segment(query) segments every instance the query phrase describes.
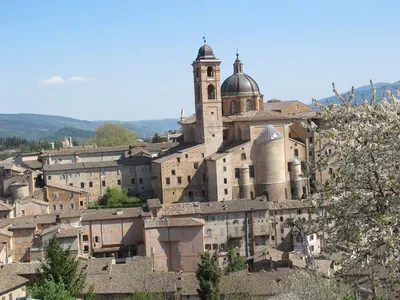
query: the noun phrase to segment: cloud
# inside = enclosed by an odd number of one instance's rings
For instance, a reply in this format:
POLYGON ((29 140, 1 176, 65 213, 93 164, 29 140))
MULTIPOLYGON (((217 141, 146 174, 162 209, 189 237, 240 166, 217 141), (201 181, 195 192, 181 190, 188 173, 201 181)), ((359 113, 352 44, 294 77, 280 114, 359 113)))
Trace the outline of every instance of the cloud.
POLYGON ((68 80, 70 82, 84 82, 94 80, 91 78, 80 76, 72 76, 74 77, 69 77, 68 80))
POLYGON ((51 85, 60 84, 64 83, 64 79, 62 77, 58 76, 53 76, 48 79, 45 79, 38 82, 38 85, 51 85))
POLYGON ((58 76, 53 76, 47 79, 41 80, 38 83, 38 85, 54 85, 67 83, 84 82, 90 81, 94 79, 92 78, 80 76, 72 76, 65 80, 62 77, 58 76))

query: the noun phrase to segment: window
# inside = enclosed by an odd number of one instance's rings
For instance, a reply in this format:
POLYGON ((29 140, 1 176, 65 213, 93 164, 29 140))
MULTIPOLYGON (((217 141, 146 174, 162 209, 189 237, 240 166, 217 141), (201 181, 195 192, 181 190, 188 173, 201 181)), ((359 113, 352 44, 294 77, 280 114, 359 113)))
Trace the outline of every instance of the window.
POLYGON ((211 244, 205 244, 205 250, 211 250, 211 244))
POLYGON ((182 177, 180 176, 178 176, 177 179, 178 184, 182 184, 182 177))
POLYGON ((189 157, 188 154, 185 154, 185 158, 188 158, 189 157))
POLYGON ((313 152, 311 151, 309 151, 309 156, 312 157, 313 156, 313 152))
POLYGON ((309 240, 312 241, 314 240, 314 234, 312 234, 311 236, 310 234, 309 240))
POLYGON ((280 216, 280 221, 283 222, 283 216, 280 216))
POLYGON ((198 248, 196 244, 193 244, 192 247, 192 252, 198 252, 198 248))
POLYGON ((60 204, 60 210, 63 210, 63 206, 64 205, 60 204))
POLYGON ((83 241, 88 241, 88 235, 83 235, 82 238, 83 241))
POLYGON ((71 223, 70 219, 66 219, 66 224, 70 224, 71 223))
POLYGON ((224 194, 227 195, 228 195, 228 189, 224 189, 224 194))
POLYGON ((230 104, 230 108, 231 114, 235 114, 237 111, 237 106, 236 101, 232 101, 230 104))
POLYGON ((69 183, 69 186, 73 186, 73 183, 69 183))
POLYGON ((57 210, 57 206, 55 205, 53 205, 53 210, 56 211, 57 210))
POLYGON ((310 251, 313 252, 314 252, 314 246, 312 246, 314 245, 310 246, 310 251))
POLYGON ((297 157, 299 156, 299 152, 298 149, 295 149, 294 152, 294 156, 297 157))
POLYGON ((191 200, 195 197, 193 197, 193 192, 191 191, 189 191, 188 194, 189 199, 191 200))
POLYGON ((199 162, 194 162, 194 169, 198 169, 198 165, 199 167, 198 163, 199 162))
POLYGON ((121 185, 121 180, 119 178, 117 181, 117 185, 121 185))
POLYGON ((206 175, 204 174, 203 173, 202 178, 202 179, 205 184, 206 180, 206 175))
POLYGON ((252 101, 253 100, 250 99, 246 100, 246 112, 251 111, 253 109, 252 105, 252 101))
POLYGON ((246 160, 246 154, 244 153, 241 154, 241 158, 242 162, 244 160, 246 160))
POLYGON ((212 230, 211 229, 207 229, 207 237, 210 238, 212 237, 212 230))
POLYGON ((89 246, 88 245, 84 245, 83 250, 85 253, 89 252, 89 246))
POLYGON ((202 158, 206 157, 205 156, 205 154, 203 153, 201 153, 202 158))
POLYGON ((235 168, 235 178, 240 178, 240 172, 239 168, 235 168))
POLYGON ((178 163, 180 163, 180 157, 178 157, 177 160, 178 163))
POLYGON ((332 154, 332 150, 330 149, 328 149, 328 154, 332 154))
POLYGON ((135 178, 132 178, 131 180, 131 184, 135 184, 135 178))
POLYGON ((104 181, 102 181, 102 186, 105 187, 106 186, 106 182, 104 181))
POLYGON ((93 186, 93 182, 89 182, 89 187, 92 188, 93 186))
POLYGON ((188 174, 187 179, 188 183, 192 182, 191 181, 191 176, 189 175, 188 174))
POLYGON ((214 74, 213 67, 209 66, 207 69, 207 77, 212 77, 210 78, 214 77, 214 74))
POLYGON ((75 208, 73 203, 70 204, 71 209, 74 209, 75 208))
POLYGON ((284 234, 284 229, 282 227, 281 231, 281 234, 284 234))
POLYGON ((80 201, 80 206, 83 206, 83 201, 80 201))
POLYGON ((333 169, 331 168, 329 168, 329 174, 332 175, 333 173, 333 169))
POLYGON ((223 158, 223 162, 225 163, 226 162, 226 158, 223 158))
POLYGON ((224 178, 224 184, 227 184, 227 178, 224 178))
POLYGON ((51 180, 51 176, 46 177, 49 179, 47 180, 51 180))
POLYGON ((213 244, 213 250, 218 250, 218 244, 213 244))
POLYGON ((25 210, 21 210, 21 214, 24 215, 25 215, 25 210))
POLYGON ((177 252, 181 253, 179 252, 181 252, 181 247, 179 243, 177 246, 177 252))
POLYGON ((223 172, 226 172, 227 169, 225 165, 223 168, 223 172))
POLYGON ((202 196, 204 197, 206 195, 205 190, 202 190, 202 196))
POLYGON ((297 212, 298 216, 299 215, 303 212, 302 211, 300 208, 297 212))
POLYGON ((170 234, 171 236, 175 236, 175 229, 173 228, 170 229, 170 234))
POLYGON ((171 175, 176 175, 176 173, 175 169, 172 169, 171 171, 171 175))
POLYGON ((250 165, 252 166, 249 166, 249 176, 252 178, 256 177, 255 176, 255 172, 254 165, 250 165))
POLYGON ((208 99, 215 99, 215 88, 214 86, 210 84, 207 89, 208 95, 208 99))
POLYGON ((170 179, 168 176, 166 179, 166 184, 169 185, 170 185, 170 179))
POLYGON ((54 192, 53 197, 55 198, 53 199, 58 199, 58 192, 54 192))
POLYGON ((85 183, 83 182, 81 182, 81 188, 84 188, 85 187, 85 183))
POLYGON ((271 240, 274 241, 275 239, 275 237, 273 236, 271 236, 271 240))
POLYGON ((313 138, 311 137, 309 137, 309 143, 313 143, 313 138))

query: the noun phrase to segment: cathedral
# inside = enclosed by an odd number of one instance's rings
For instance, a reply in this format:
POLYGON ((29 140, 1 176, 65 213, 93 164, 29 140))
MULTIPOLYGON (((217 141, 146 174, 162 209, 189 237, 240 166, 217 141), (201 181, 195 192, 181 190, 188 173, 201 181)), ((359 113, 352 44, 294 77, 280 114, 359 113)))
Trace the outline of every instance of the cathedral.
POLYGON ((155 196, 165 203, 201 201, 225 201, 245 198, 250 199, 264 195, 270 203, 291 199, 305 199, 310 192, 310 179, 308 165, 314 161, 315 151, 313 144, 313 134, 300 123, 316 116, 312 108, 298 101, 283 101, 272 99, 264 102, 264 98, 256 81, 244 72, 244 66, 237 53, 233 66, 233 74, 224 80, 221 86, 220 71, 221 61, 216 57, 212 48, 204 42, 192 64, 193 72, 195 114, 188 117, 182 117, 179 123, 183 134, 183 142, 152 162, 152 185, 155 196))

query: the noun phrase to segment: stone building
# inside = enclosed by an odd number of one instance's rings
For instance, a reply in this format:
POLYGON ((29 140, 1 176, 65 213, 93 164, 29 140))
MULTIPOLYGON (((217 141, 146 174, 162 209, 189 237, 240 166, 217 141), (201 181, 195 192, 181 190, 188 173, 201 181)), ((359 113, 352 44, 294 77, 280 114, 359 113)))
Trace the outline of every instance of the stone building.
POLYGON ((307 198, 310 193, 310 188, 308 163, 313 160, 312 133, 301 126, 302 121, 315 117, 312 108, 298 101, 282 101, 273 99, 265 103, 259 87, 255 80, 244 72, 243 65, 238 54, 233 66, 233 73, 220 85, 220 63, 210 46, 204 44, 199 50, 196 59, 192 64, 193 72, 195 114, 186 118, 182 117, 180 123, 184 142, 179 147, 173 148, 152 162, 153 186, 154 196, 161 199, 162 203, 197 201, 219 201, 266 196, 269 201, 273 202, 286 200, 307 198))
POLYGON ((71 186, 67 185, 59 185, 51 183, 46 184, 46 199, 48 203, 49 209, 52 213, 72 211, 83 209, 87 209, 89 202, 89 193, 85 190, 78 187, 71 186))

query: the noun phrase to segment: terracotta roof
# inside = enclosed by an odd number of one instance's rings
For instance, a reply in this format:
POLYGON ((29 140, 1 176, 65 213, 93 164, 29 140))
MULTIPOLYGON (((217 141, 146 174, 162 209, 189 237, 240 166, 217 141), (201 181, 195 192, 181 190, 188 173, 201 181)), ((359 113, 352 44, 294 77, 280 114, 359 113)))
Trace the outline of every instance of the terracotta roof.
POLYGON ((43 163, 37 160, 27 160, 22 162, 22 166, 27 168, 35 170, 36 169, 42 169, 43 165, 43 163))
POLYGON ((80 189, 82 188, 66 185, 56 184, 52 183, 48 183, 46 186, 46 187, 50 187, 59 189, 74 192, 79 193, 83 193, 88 194, 88 192, 84 189, 80 189))
POLYGON ((0 211, 9 211, 13 210, 13 207, 10 205, 2 201, 0 201, 0 211))
POLYGON ((162 206, 160 200, 157 198, 153 199, 147 199, 146 204, 147 202, 147 207, 150 209, 157 208, 161 208, 162 206))
POLYGON ((204 224, 204 220, 192 218, 164 218, 162 219, 158 219, 146 220, 144 223, 145 228, 170 227, 174 227, 199 226, 203 226, 204 224))
POLYGON ((29 280, 23 277, 17 275, 3 274, 0 273, 0 295, 3 295, 9 292, 28 284, 29 280))
POLYGON ((12 223, 9 229, 9 230, 18 229, 30 228, 34 228, 39 224, 55 224, 56 222, 56 215, 50 214, 44 214, 46 215, 25 216, 20 216, 16 218, 11 219, 12 223))
POLYGON ((82 222, 85 221, 101 220, 108 219, 115 219, 126 218, 139 217, 142 215, 143 211, 141 207, 136 207, 135 208, 131 208, 109 209, 104 209, 88 210, 83 212, 82 215, 82 222))

